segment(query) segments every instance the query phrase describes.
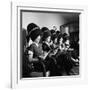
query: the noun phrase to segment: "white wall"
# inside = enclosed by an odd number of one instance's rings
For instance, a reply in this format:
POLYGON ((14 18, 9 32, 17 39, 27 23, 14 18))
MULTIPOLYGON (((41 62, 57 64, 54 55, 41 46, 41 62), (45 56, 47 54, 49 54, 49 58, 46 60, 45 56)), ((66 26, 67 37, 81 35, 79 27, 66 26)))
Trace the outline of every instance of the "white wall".
POLYGON ((44 26, 49 28, 50 29, 54 28, 52 27, 55 26, 56 26, 59 31, 60 25, 61 25, 65 24, 67 21, 63 16, 61 12, 61 14, 57 13, 48 13, 44 12, 46 13, 37 12, 39 13, 35 12, 23 12, 22 15, 22 27, 25 29, 27 29, 27 26, 28 24, 33 22, 34 23, 35 23, 40 26, 40 28, 44 27, 44 26))

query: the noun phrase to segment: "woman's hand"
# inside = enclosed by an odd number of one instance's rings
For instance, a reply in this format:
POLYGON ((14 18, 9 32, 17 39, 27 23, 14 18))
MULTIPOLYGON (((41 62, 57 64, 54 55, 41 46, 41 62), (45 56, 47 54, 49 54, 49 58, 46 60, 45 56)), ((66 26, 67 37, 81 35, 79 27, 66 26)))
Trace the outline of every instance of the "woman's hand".
POLYGON ((29 58, 28 56, 29 60, 29 61, 33 61, 33 52, 32 51, 28 51, 29 58))

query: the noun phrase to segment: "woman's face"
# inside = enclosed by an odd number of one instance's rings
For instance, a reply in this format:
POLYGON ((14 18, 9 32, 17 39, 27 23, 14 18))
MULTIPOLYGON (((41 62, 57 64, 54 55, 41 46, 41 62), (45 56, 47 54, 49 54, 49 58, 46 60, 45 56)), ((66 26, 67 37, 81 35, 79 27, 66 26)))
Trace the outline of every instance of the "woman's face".
POLYGON ((59 44, 62 44, 63 42, 63 38, 60 38, 59 44))
POLYGON ((41 36, 40 35, 36 38, 35 42, 38 43, 40 42, 41 36))
POLYGON ((49 42, 50 42, 51 38, 50 36, 49 36, 46 41, 49 42))
POLYGON ((28 45, 30 46, 31 45, 33 41, 32 41, 30 37, 29 40, 28 45))
POLYGON ((57 38, 55 38, 54 42, 56 45, 57 41, 57 38))
POLYGON ((65 46, 67 50, 70 46, 70 41, 68 40, 67 41, 66 39, 65 46))

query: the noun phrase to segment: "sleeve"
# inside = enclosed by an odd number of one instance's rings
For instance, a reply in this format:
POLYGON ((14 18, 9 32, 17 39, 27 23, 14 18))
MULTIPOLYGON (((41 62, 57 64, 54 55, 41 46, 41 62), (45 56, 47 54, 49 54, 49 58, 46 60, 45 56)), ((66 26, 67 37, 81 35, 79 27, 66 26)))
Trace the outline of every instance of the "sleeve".
POLYGON ((49 47, 44 43, 43 42, 42 47, 43 51, 49 52, 50 48, 51 47, 49 47))
POLYGON ((29 48, 28 46, 28 50, 34 52, 34 46, 32 45, 31 44, 29 48))
POLYGON ((28 54, 29 58, 28 56, 29 61, 32 61, 33 53, 33 45, 29 45, 31 46, 27 48, 28 50, 28 54))
POLYGON ((27 47, 27 54, 30 55, 33 53, 34 53, 34 46, 32 45, 29 46, 31 47, 27 47))

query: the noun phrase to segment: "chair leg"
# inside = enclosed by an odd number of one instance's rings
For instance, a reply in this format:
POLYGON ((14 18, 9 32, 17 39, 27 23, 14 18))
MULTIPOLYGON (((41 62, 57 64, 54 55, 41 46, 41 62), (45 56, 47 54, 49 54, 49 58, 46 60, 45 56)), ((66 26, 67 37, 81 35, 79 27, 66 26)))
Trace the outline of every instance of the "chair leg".
POLYGON ((46 74, 46 68, 44 63, 43 62, 39 62, 42 64, 43 70, 43 75, 45 78, 46 74))

